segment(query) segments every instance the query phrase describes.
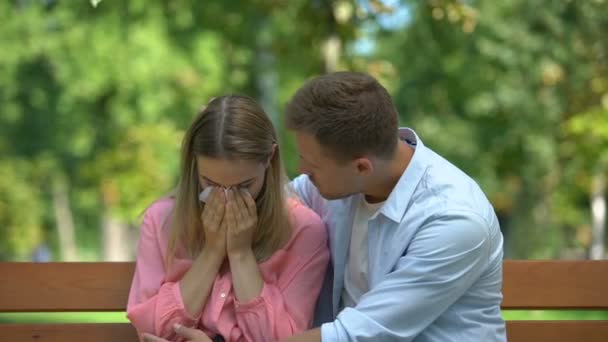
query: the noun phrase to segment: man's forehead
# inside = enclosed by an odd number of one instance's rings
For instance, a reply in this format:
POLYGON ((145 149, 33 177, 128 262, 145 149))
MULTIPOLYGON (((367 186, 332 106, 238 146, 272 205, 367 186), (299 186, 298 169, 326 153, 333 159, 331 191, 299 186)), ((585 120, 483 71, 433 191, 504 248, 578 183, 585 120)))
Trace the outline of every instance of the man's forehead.
POLYGON ((322 156, 322 146, 318 142, 315 137, 309 134, 305 133, 296 134, 296 139, 300 155, 305 158, 312 159, 317 159, 322 156))

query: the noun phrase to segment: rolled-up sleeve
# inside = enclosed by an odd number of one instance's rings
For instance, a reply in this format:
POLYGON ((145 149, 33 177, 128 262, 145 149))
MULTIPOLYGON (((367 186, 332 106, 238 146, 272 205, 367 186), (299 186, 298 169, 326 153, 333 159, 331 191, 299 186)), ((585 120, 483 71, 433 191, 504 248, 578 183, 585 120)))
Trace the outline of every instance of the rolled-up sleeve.
POLYGON ((159 224, 158 215, 159 208, 152 206, 146 211, 140 232, 135 272, 129 295, 127 307, 127 317, 139 333, 149 333, 166 338, 172 338, 174 334, 172 327, 174 323, 180 323, 189 326, 198 321, 199 317, 191 317, 185 309, 178 282, 165 282, 165 267, 158 240, 157 229, 159 224))
POLYGON ((392 271, 380 282, 362 297, 355 308, 345 308, 332 323, 322 324, 322 342, 339 341, 411 341, 460 298, 479 277, 488 263, 490 246, 488 225, 483 218, 472 212, 453 211, 443 213, 420 228, 406 251, 392 271))

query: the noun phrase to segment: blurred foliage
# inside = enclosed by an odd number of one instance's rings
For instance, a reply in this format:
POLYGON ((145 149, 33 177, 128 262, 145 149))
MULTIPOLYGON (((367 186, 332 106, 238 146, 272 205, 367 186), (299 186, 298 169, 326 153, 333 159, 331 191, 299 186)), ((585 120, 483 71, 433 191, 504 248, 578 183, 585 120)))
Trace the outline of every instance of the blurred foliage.
POLYGON ((495 206, 507 239, 507 256, 521 258, 555 258, 568 255, 563 250, 589 247, 589 180, 594 172, 606 172, 606 167, 598 162, 606 158, 608 137, 605 133, 608 128, 608 41, 603 36, 608 26, 608 2, 602 1, 459 1, 430 0, 423 2, 407 2, 412 8, 411 20, 404 29, 379 31, 380 54, 391 66, 380 70, 391 85, 405 125, 415 126, 427 143, 463 169, 479 182, 495 206))
POLYGON ((590 241, 589 197, 591 180, 598 173, 606 173, 608 154, 608 42, 602 34, 608 30, 608 1, 457 1, 449 0, 403 1, 260 0, 240 1, 95 1, 15 0, 0 2, 0 169, 0 260, 28 260, 33 249, 46 239, 56 252, 59 246, 53 191, 58 184, 65 184, 81 255, 100 250, 102 212, 134 225, 139 214, 156 198, 167 193, 175 184, 181 136, 198 109, 216 95, 233 92, 245 93, 259 99, 274 120, 281 135, 284 158, 291 177, 297 173, 293 141, 281 127, 281 109, 285 102, 306 79, 329 70, 330 42, 338 42, 338 69, 363 70, 379 78, 395 96, 403 125, 414 127, 426 143, 477 179, 496 207, 507 239, 507 256, 523 258, 554 258, 585 254, 590 241))
POLYGON ((4 104, 0 110, 0 195, 0 259, 28 259, 32 250, 46 237, 57 251, 59 244, 53 189, 57 183, 66 185, 59 190, 67 189, 78 247, 100 250, 102 214, 109 213, 116 219, 132 223, 153 200, 167 193, 175 185, 181 137, 196 112, 213 97, 224 93, 241 92, 259 98, 266 96, 271 100, 264 103, 277 122, 279 108, 307 76, 324 71, 324 59, 317 47, 330 35, 336 35, 345 41, 354 38, 354 24, 336 22, 333 17, 333 2, 329 1, 204 1, 162 1, 94 2, 95 8, 88 1, 17 1, 0 2, 0 101, 4 104), (269 85, 262 78, 266 73, 276 74, 269 85), (294 26, 301 18, 302 24, 294 26))

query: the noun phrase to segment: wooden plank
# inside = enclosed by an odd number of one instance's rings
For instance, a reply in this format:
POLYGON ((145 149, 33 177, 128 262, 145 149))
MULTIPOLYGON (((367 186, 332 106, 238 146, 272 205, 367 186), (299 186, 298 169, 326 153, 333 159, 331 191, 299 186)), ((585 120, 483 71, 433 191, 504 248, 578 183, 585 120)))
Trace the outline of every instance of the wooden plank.
POLYGON ((0 273, 2 277, 0 284, 0 312, 71 311, 125 311, 127 300, 135 263, 127 262, 116 263, 104 262, 98 263, 0 263, 0 273))
MULTIPOLYGON (((0 324, 0 336, 7 341, 28 341, 47 342, 74 341, 101 342, 114 341, 118 342, 127 341, 137 341, 136 331, 127 323, 89 323, 87 324, 0 324)), ((608 338, 608 321, 507 321, 507 328, 508 342, 526 342, 530 341, 541 342, 568 341, 573 342, 606 342, 608 338)))
POLYGON ((136 331, 129 323, 88 323, 86 324, 0 324, 0 336, 2 341, 25 341, 48 342, 67 342, 71 341, 102 342, 114 341, 119 342, 127 341, 132 342, 138 340, 136 331))
MULTIPOLYGON (((99 263, 0 263, 0 274, 5 275, 0 283, 0 311, 9 312, 63 311, 124 311, 135 263, 127 262, 117 263, 101 262, 99 263)), ((506 309, 608 309, 608 293, 604 288, 608 281, 608 261, 516 261, 508 260, 504 262, 503 289, 504 298, 502 307, 506 309)))
MULTIPOLYGON (((117 341, 137 341, 136 331, 127 323, 89 323, 87 324, 0 324, 0 336, 7 341, 32 341, 43 342, 76 341, 98 342, 117 341)), ((608 321, 507 321, 507 328, 508 342, 526 342, 530 341, 541 342, 568 341, 573 342, 606 342, 608 338, 608 321)))
POLYGON ((531 341, 538 342, 553 342, 557 341, 580 342, 604 342, 608 341, 608 321, 507 321, 507 336, 509 342, 527 342, 531 341))
MULTIPOLYGON (((103 342, 110 341, 136 341, 137 335, 132 326, 127 323, 84 323, 82 324, 0 324, 0 336, 7 341, 27 341, 48 342, 71 341, 103 342)), ((572 342, 608 342, 608 321, 507 321, 507 333, 509 342, 525 342, 529 341, 542 342, 567 341, 572 342)))
POLYGON ((503 300, 502 307, 508 309, 608 309, 608 293, 605 288, 608 283, 608 260, 598 261, 516 261, 508 260, 504 262, 503 275, 503 300))
MULTIPOLYGON (((135 263, 102 263, 0 263, 0 272, 3 276, 0 286, 0 311, 11 312, 58 311, 124 311, 135 263)), ((509 261, 504 261, 503 303, 502 307, 508 309, 608 309, 608 293, 603 289, 608 282, 608 261, 509 261)), ((127 323, 89 323, 85 324, 0 324, 0 339, 10 341, 133 341, 137 339, 135 330, 127 323)), ((508 321, 507 326, 509 342, 538 341, 568 341, 603 342, 608 341, 608 321, 508 321)))

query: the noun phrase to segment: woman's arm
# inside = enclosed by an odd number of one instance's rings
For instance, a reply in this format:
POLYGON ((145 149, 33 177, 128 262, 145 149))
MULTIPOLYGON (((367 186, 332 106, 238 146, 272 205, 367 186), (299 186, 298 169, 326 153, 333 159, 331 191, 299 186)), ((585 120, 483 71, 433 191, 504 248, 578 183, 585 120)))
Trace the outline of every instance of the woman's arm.
POLYGON ((227 232, 227 253, 233 280, 233 286, 237 300, 245 302, 250 300, 258 296, 262 290, 264 282, 255 256, 252 249, 252 243, 253 237, 257 224, 257 210, 254 199, 246 192, 230 190, 228 193, 225 216, 227 232))
MULTIPOLYGON (((297 218, 294 229, 294 235, 287 250, 281 250, 275 253, 282 253, 281 259, 271 266, 273 273, 272 279, 264 279, 250 247, 242 253, 231 252, 231 228, 228 228, 228 253, 236 298, 235 303, 235 311, 238 325, 249 340, 262 341, 279 340, 307 329, 311 323, 314 309, 329 259, 329 251, 327 245, 327 235, 324 225, 318 216, 300 204, 294 210, 297 218)), ((247 222, 246 217, 239 217, 238 221, 230 222, 231 202, 229 198, 227 213, 228 227, 237 222, 247 222)))
MULTIPOLYGON (((195 260, 180 281, 166 281, 165 261, 161 252, 161 244, 167 241, 159 241, 159 234, 162 224, 170 213, 170 206, 166 200, 157 202, 146 211, 139 238, 136 268, 127 306, 127 316, 140 333, 149 333, 163 337, 171 338, 174 334, 172 327, 175 323, 190 326, 194 324, 199 320, 201 313, 225 256, 225 247, 223 252, 214 246, 225 246, 225 237, 223 242, 211 233, 203 250, 195 260)), ((208 214, 214 212, 209 209, 208 214)), ((210 221, 208 217, 204 220, 210 221)))
POLYGON ((205 233, 205 246, 194 262, 192 266, 180 282, 180 288, 186 310, 191 316, 196 317, 200 316, 213 285, 219 270, 226 256, 226 230, 224 218, 225 206, 225 198, 222 191, 214 189, 209 200, 206 205, 201 217, 202 222, 205 233))
POLYGON ((258 264, 252 249, 243 253, 235 253, 229 254, 229 259, 232 276, 234 292, 237 300, 243 302, 249 301, 260 295, 264 286, 264 282, 258 264))
POLYGON ((182 297, 185 309, 191 317, 199 317, 204 307, 224 258, 223 256, 206 248, 199 255, 195 260, 191 267, 179 283, 182 297))
POLYGON ((171 204, 169 200, 162 200, 153 204, 145 213, 139 237, 136 266, 127 306, 127 316, 139 333, 149 333, 171 339, 174 335, 172 326, 176 323, 189 326, 193 325, 197 318, 189 314, 185 309, 178 282, 166 281, 165 261, 160 246, 167 241, 159 241, 159 232, 164 221, 171 209, 171 204))
POLYGON ((312 321, 315 304, 322 284, 325 271, 329 258, 329 254, 326 244, 326 240, 319 239, 317 234, 307 231, 297 237, 301 241, 297 241, 293 244, 311 244, 305 247, 301 246, 293 246, 281 256, 282 261, 277 262, 275 271, 278 276, 275 280, 265 280, 260 295, 246 302, 235 300, 235 311, 238 325, 246 336, 255 341, 269 341, 280 340, 309 329, 312 321), (301 253, 307 249, 306 253, 301 253))

